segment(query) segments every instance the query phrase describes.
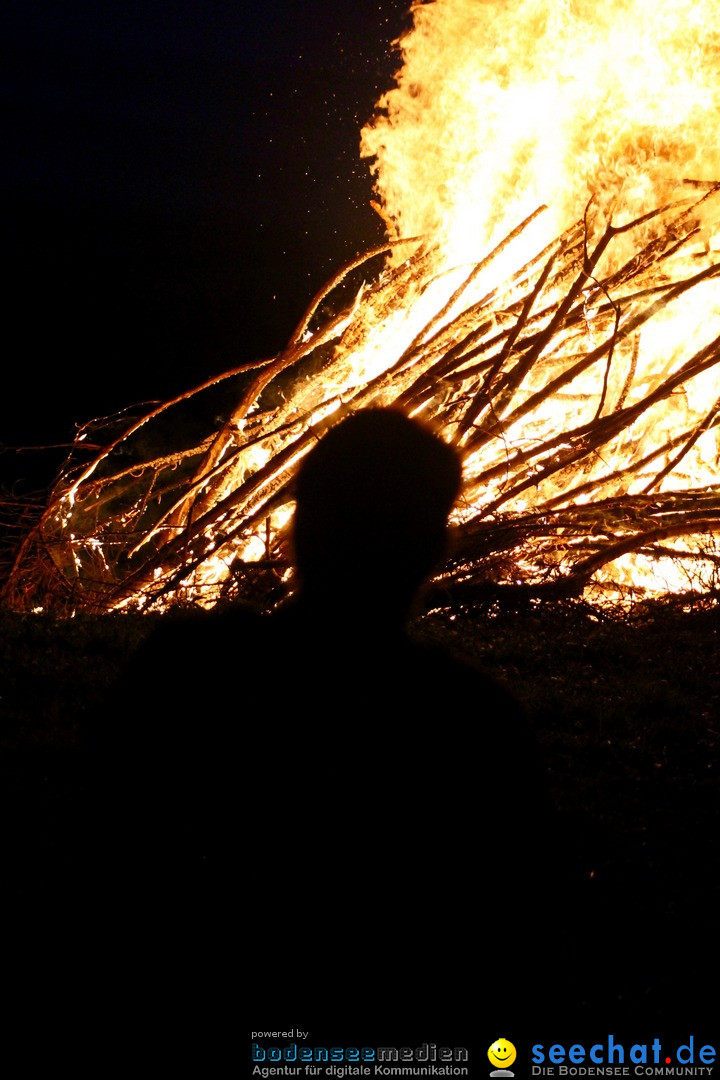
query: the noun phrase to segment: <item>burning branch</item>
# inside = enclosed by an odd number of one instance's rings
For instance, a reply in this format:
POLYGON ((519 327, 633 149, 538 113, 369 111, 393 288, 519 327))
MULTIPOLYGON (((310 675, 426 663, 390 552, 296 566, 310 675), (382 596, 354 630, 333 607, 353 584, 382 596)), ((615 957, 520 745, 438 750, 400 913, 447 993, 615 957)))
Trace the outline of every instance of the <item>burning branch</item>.
POLYGON ((393 405, 432 421, 465 457, 464 490, 456 518, 457 550, 439 576, 445 601, 464 602, 499 585, 541 594, 635 596, 715 583, 719 557, 720 493, 715 482, 720 401, 720 266, 705 242, 711 220, 720 223, 720 184, 712 184, 616 228, 608 223, 593 245, 588 215, 513 270, 510 261, 543 207, 524 221, 484 258, 470 268, 443 265, 436 248, 421 238, 398 240, 346 265, 315 298, 284 351, 277 357, 236 369, 142 415, 96 421, 82 429, 40 520, 26 538, 4 590, 6 599, 20 608, 38 604, 38 566, 43 565, 42 604, 100 609, 166 605, 186 599, 207 605, 236 595, 270 606, 289 590, 287 546, 294 468, 316 439, 348 412, 371 405, 393 405), (240 382, 237 402, 219 431, 207 431, 195 445, 182 445, 182 415, 221 380, 240 382), (353 304, 319 323, 318 305, 332 303, 339 285, 362 275, 353 304), (368 272, 379 257, 404 245, 405 261, 368 272), (89 442, 104 446, 87 460, 89 442))

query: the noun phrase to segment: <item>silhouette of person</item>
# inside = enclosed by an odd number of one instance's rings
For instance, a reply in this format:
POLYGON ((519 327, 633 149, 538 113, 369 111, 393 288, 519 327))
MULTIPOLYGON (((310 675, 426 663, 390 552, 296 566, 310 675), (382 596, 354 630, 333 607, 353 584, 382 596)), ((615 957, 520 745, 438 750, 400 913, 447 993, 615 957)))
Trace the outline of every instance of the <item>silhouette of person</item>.
POLYGON ((219 907, 230 902, 229 926, 237 927, 239 879, 246 909, 243 954, 256 998, 277 1005, 309 1000, 309 972, 319 973, 324 1004, 340 982, 348 993, 390 1005, 398 993, 436 996, 455 980, 464 984, 494 940, 502 938, 506 973, 526 943, 536 901, 528 907, 527 889, 536 887, 550 808, 536 746, 521 709, 507 690, 445 650, 415 640, 406 628, 423 583, 446 553, 448 516, 460 489, 461 463, 455 451, 426 426, 393 409, 373 408, 352 414, 323 435, 298 470, 292 542, 297 576, 295 597, 269 617, 237 609, 166 622, 139 653, 114 696, 98 760, 116 808, 110 833, 120 871, 112 879, 135 882, 141 909, 155 889, 191 905, 190 921, 220 932, 219 907))
MULTIPOLYGON (((511 930, 517 939, 504 941, 505 964, 521 947, 529 918, 526 890, 543 856, 550 806, 536 746, 520 707, 506 690, 445 650, 418 641, 408 633, 408 622, 425 581, 447 551, 447 519, 460 490, 461 464, 456 452, 426 426, 393 409, 367 409, 351 415, 329 431, 303 461, 297 476, 293 542, 298 595, 265 623, 264 650, 282 687, 275 711, 266 706, 267 723, 256 717, 248 741, 257 770, 252 788, 253 886, 258 898, 253 924, 262 928, 254 969, 258 981, 265 972, 269 997, 277 996, 284 944, 289 939, 299 942, 330 981, 342 951, 363 962, 354 975, 354 992, 386 1003, 417 993, 437 1002, 439 987, 468 973, 496 934, 511 930)), ((295 991, 308 996, 301 977, 295 991)))

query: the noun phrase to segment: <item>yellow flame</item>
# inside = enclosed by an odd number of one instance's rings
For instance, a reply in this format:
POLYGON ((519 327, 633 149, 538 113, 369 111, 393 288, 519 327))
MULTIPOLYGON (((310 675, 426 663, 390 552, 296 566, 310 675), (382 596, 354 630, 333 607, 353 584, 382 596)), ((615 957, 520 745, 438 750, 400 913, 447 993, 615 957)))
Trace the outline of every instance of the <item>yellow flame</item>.
MULTIPOLYGON (((652 290, 711 269, 720 253, 719 193, 692 211, 691 241, 607 287, 598 285, 669 227, 662 214, 615 236, 591 274, 580 268, 582 251, 591 252, 610 223, 618 228, 669 203, 690 206, 720 175, 720 0, 608 0, 434 0, 413 6, 413 26, 398 43, 401 67, 361 135, 361 154, 370 160, 383 219, 392 240, 423 236, 423 243, 395 245, 379 282, 361 289, 352 307, 321 329, 310 330, 310 318, 284 357, 295 366, 319 337, 332 355, 318 367, 303 368, 270 410, 257 399, 211 451, 211 465, 196 481, 200 498, 186 496, 138 542, 133 554, 170 523, 169 537, 215 508, 220 514, 187 546, 188 572, 177 588, 212 598, 232 572, 233 562, 264 561, 292 511, 291 495, 280 486, 310 445, 298 437, 340 407, 392 403, 413 385, 413 357, 426 348, 426 371, 457 346, 461 359, 407 407, 441 415, 465 455, 466 499, 456 519, 528 515, 615 497, 708 490, 718 481, 720 365, 688 371, 687 361, 720 337, 720 276, 707 277, 634 326, 633 290, 652 306, 652 290), (497 406, 468 415, 485 375, 462 342, 473 335, 505 377, 522 366, 501 334, 510 332, 547 256, 526 268, 548 245, 568 256, 564 275, 550 281, 529 335, 547 328, 572 276, 582 276, 581 314, 555 331, 497 406), (572 431, 637 406, 637 416, 575 460, 572 431), (612 340, 612 351, 575 370, 575 364, 612 340), (642 409, 650 394, 675 376, 671 392, 642 409), (557 239, 583 219, 584 225, 564 247, 557 239), (241 508, 227 505, 249 479, 241 508), (496 251, 518 225, 533 220, 496 251)), ((685 591, 694 580, 714 584, 720 567, 719 536, 672 537, 636 554, 620 553, 628 531, 609 514, 587 526, 606 535, 619 556, 594 575, 597 590, 685 591)), ((94 465, 66 493, 57 512, 63 530, 83 508, 74 496, 94 465)), ((521 578, 539 574, 531 556, 519 555, 511 572, 521 578)), ((576 534, 565 546, 584 554, 587 535, 576 534)), ((84 558, 98 554, 85 545, 84 558)))
POLYGON ((414 26, 400 41, 403 63, 394 87, 379 100, 377 116, 362 130, 361 153, 370 157, 384 211, 400 235, 443 235, 453 262, 473 257, 478 248, 502 237, 541 202, 550 208, 542 224, 546 242, 578 218, 592 195, 603 213, 614 211, 616 224, 664 201, 668 185, 680 179, 716 179, 720 173, 720 142, 717 119, 720 112, 720 0, 674 0, 661 4, 644 0, 618 0, 600 5, 592 0, 436 0, 414 8, 414 26))
MULTIPOLYGON (((675 0, 661 5, 644 0, 600 4, 587 0, 438 0, 415 6, 413 28, 398 42, 403 64, 361 136, 361 155, 369 157, 385 218, 397 236, 424 234, 439 245, 438 266, 451 267, 477 259, 477 250, 489 250, 542 203, 548 208, 522 236, 522 256, 508 252, 509 266, 518 267, 587 212, 588 240, 592 246, 610 221, 617 227, 676 197, 679 181, 712 181, 720 178, 720 0, 675 0)), ((643 329, 631 384, 628 355, 618 355, 607 386, 608 409, 624 393, 629 406, 679 366, 681 356, 720 333, 720 286, 716 278, 691 291, 643 329)), ((693 428, 720 394, 716 368, 696 378, 642 416, 615 445, 603 465, 610 474, 623 458, 639 458, 671 437, 673 430, 693 428)), ((596 366, 502 433, 509 451, 593 417, 600 398, 603 375, 596 366)), ((705 432, 679 466, 655 490, 690 487, 717 481, 718 437, 715 429, 705 432)), ((612 572, 623 582, 652 579, 651 560, 624 555, 612 572)), ((688 261, 719 249, 718 234, 700 217, 697 242, 681 256, 688 261)), ((636 234, 613 244, 601 265, 606 273, 622 264, 638 238, 636 234)), ((530 373, 519 395, 526 398, 557 373, 540 365, 530 373)), ((657 459, 637 473, 625 492, 639 492, 658 469, 657 459)), ((596 344, 591 296, 589 291, 585 342, 575 343, 589 351, 596 344)), ((481 292, 502 279, 507 266, 501 259, 492 266, 493 279, 479 282, 481 292)), ((497 450, 486 444, 470 462, 478 472, 497 450)), ((662 590, 684 586, 665 568, 656 585, 662 590)), ((526 494, 503 508, 520 512, 533 507, 526 494)), ((490 501, 502 488, 503 479, 477 498, 490 501)), ((431 290, 426 291, 423 304, 438 304, 431 290)), ((566 475, 552 483, 566 486, 566 475)))

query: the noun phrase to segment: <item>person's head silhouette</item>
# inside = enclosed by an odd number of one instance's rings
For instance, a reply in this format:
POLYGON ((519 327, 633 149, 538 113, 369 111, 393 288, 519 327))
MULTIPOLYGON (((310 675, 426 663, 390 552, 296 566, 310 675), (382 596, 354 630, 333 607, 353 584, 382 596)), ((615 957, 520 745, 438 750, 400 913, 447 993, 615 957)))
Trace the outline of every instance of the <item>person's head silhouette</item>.
POLYGON ((339 601, 347 608, 372 610, 374 614, 405 618, 418 588, 445 552, 447 517, 459 492, 462 468, 456 451, 426 427, 395 409, 372 408, 352 414, 325 435, 302 463, 296 480, 296 508, 293 537, 296 565, 303 599, 322 606, 339 601))

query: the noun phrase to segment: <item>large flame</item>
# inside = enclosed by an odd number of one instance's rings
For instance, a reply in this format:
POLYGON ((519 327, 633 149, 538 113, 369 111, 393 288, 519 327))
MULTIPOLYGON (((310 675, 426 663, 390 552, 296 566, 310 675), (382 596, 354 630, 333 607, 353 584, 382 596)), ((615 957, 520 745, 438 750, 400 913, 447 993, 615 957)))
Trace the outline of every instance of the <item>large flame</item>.
POLYGON ((500 552, 489 573, 507 583, 581 582, 620 596, 716 587, 720 578, 720 493, 718 485, 720 406, 720 0, 611 0, 433 0, 413 7, 413 26, 398 43, 402 64, 361 137, 389 233, 389 256, 378 281, 363 284, 352 305, 320 325, 312 306, 283 354, 258 364, 230 420, 200 446, 161 455, 135 468, 112 470, 109 453, 167 406, 134 424, 87 466, 68 468, 36 534, 72 589, 88 588, 105 608, 200 593, 213 602, 234 579, 246 580, 250 565, 280 563, 292 506, 291 471, 337 410, 396 402, 410 414, 428 414, 465 456, 464 500, 456 516, 463 539, 454 580, 483 571, 484 551, 500 552))
MULTIPOLYGON (((380 98, 375 116, 362 132, 361 153, 370 159, 385 218, 396 236, 431 235, 438 244, 438 267, 454 267, 475 259, 478 246, 489 250, 541 204, 547 206, 504 261, 496 259, 479 292, 490 289, 510 266, 519 266, 585 214, 587 245, 592 248, 609 222, 618 227, 677 197, 678 181, 711 181, 720 178, 720 0, 677 0, 659 5, 642 0, 601 4, 580 0, 437 0, 414 6, 414 26, 398 43, 403 60, 394 87, 380 98)), ((634 356, 617 364, 606 387, 599 367, 587 371, 565 390, 502 431, 509 449, 571 428, 594 413, 602 392, 609 404, 631 404, 680 365, 682 355, 720 334, 720 286, 715 278, 668 309, 644 329, 634 356)), ((715 368, 680 386, 676 394, 643 416, 603 463, 610 475, 619 457, 649 455, 674 430, 700 423, 720 394, 720 376, 715 368)), ((701 487, 717 481, 717 429, 702 433, 678 470, 670 470, 653 490, 701 487)), ((626 583, 654 580, 660 590, 687 588, 687 572, 666 562, 662 568, 636 555, 616 560, 612 576, 626 583)), ((621 266, 641 241, 652 239, 655 221, 610 245, 593 272, 599 276, 621 266)), ((699 254, 714 254, 720 245, 716 227, 699 212, 695 247, 682 254, 690 271, 699 254)), ((610 485, 609 491, 644 491, 648 474, 657 475, 657 457, 629 483, 610 485)), ((543 368, 530 372, 522 394, 529 399, 554 372, 543 368)), ((507 500, 502 509, 520 511, 533 508, 532 497, 507 500)), ((586 348, 594 345, 592 303, 588 306, 586 348)), ((479 503, 496 503, 498 490, 477 492, 479 503)), ((561 493, 569 478, 563 474, 553 480, 561 493)), ((575 500, 597 497, 591 486, 575 500)), ((436 303, 430 290, 423 303, 436 303)))
POLYGON ((600 4, 590 0, 434 0, 414 7, 414 28, 399 41, 403 62, 394 87, 380 99, 375 117, 362 131, 361 154, 371 157, 378 192, 398 235, 441 236, 449 261, 475 260, 478 248, 491 246, 542 203, 550 210, 537 225, 547 243, 578 218, 592 195, 597 219, 611 215, 616 225, 666 201, 669 187, 681 179, 716 180, 720 172, 720 0, 613 0, 600 4))

